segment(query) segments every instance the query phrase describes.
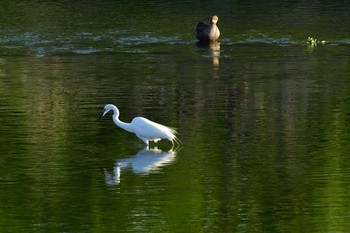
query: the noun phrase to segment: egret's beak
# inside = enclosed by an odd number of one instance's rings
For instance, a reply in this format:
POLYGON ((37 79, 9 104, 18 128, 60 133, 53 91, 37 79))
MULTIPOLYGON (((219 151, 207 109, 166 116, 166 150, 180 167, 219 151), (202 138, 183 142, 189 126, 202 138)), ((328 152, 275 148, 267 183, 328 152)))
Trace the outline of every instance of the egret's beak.
POLYGON ((106 113, 105 109, 104 109, 100 112, 99 116, 99 119, 101 119, 106 113))

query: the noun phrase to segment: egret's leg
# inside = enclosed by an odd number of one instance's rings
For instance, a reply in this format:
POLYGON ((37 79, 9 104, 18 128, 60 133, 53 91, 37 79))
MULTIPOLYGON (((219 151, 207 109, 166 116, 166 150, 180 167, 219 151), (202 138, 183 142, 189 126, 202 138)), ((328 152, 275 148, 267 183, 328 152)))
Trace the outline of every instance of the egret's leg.
POLYGON ((139 137, 148 147, 149 145, 149 140, 145 138, 141 137, 138 135, 135 136, 139 137))

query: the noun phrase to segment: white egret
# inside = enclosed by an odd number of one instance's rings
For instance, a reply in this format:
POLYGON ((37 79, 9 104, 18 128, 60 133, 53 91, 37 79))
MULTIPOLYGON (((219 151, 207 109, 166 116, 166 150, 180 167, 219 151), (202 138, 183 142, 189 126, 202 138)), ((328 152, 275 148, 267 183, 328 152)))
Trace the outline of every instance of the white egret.
POLYGON ((115 106, 111 104, 107 104, 103 109, 100 115, 100 119, 108 112, 111 110, 114 112, 112 117, 115 124, 121 128, 125 130, 137 134, 135 135, 139 138, 148 146, 150 141, 157 142, 162 139, 169 139, 172 143, 172 149, 174 146, 174 142, 179 143, 179 141, 175 134, 177 134, 176 130, 170 127, 165 126, 154 122, 145 118, 141 117, 135 117, 130 123, 122 122, 119 118, 120 112, 119 114, 119 109, 115 106))
POLYGON ((206 25, 208 24, 202 22, 198 22, 195 30, 196 36, 196 38, 200 41, 217 41, 220 35, 220 31, 218 27, 217 26, 218 16, 215 15, 211 17, 210 21, 210 25, 206 25))

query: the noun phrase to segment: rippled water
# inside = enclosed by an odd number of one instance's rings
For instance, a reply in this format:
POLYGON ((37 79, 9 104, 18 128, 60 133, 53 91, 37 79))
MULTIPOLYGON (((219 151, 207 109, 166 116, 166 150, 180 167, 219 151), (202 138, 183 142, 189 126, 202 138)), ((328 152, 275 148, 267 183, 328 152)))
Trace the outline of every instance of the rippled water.
POLYGON ((257 2, 182 2, 84 1, 80 2, 68 1, 50 2, 34 1, 0 3, 1 22, 0 37, 0 149, 0 232, 326 232, 347 232, 349 228, 349 155, 349 40, 348 28, 349 6, 343 2, 297 2, 283 1, 257 2), (137 137, 115 126, 109 114, 99 121, 98 114, 106 103, 113 103, 120 108, 122 120, 128 122, 135 116, 140 115, 177 128, 182 143, 180 148, 172 151, 170 141, 162 141, 148 150, 137 137), (219 25, 222 35, 220 42, 206 45, 196 43, 193 32, 197 20, 205 20, 214 13, 219 15, 219 25), (306 43, 309 36, 325 42, 314 45, 306 43))
POLYGON ((155 1, 135 4, 131 2, 117 3, 110 1, 99 3, 87 1, 77 3, 69 2, 46 3, 34 1, 22 3, 13 3, 2 10, 4 24, 0 41, 2 54, 29 54, 39 56, 62 54, 82 54, 124 52, 136 53, 159 52, 154 50, 160 48, 151 45, 158 44, 171 45, 194 44, 193 30, 196 20, 205 20, 214 12, 220 12, 220 26, 224 32, 221 39, 222 43, 228 45, 258 43, 286 45, 297 45, 306 41, 309 36, 314 37, 331 45, 349 44, 347 25, 349 18, 348 14, 349 6, 340 2, 327 2, 323 4, 308 2, 295 3, 288 1, 272 1, 268 3, 253 2, 243 3, 235 2, 207 3, 203 2, 202 10, 194 2, 163 3, 155 1))

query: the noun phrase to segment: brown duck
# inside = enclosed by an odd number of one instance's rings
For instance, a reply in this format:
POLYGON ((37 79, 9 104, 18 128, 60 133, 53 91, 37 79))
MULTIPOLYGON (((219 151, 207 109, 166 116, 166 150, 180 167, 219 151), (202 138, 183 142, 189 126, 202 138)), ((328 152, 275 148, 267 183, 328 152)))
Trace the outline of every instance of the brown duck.
POLYGON ((218 16, 214 15, 215 16, 212 16, 210 21, 210 25, 206 25, 208 24, 202 22, 198 22, 195 30, 196 36, 196 38, 200 41, 217 41, 220 35, 220 32, 218 27, 217 26, 218 16))

